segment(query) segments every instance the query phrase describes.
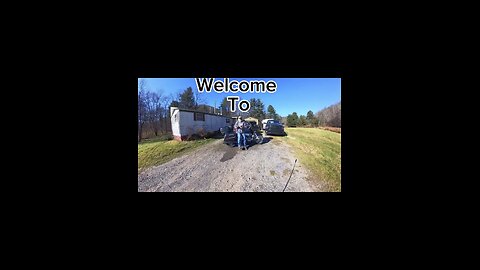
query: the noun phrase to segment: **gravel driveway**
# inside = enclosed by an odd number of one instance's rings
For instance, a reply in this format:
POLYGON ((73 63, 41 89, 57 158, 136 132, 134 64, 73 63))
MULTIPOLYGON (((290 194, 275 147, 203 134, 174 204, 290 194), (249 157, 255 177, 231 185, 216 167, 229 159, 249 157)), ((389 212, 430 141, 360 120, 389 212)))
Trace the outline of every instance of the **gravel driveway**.
MULTIPOLYGON (((169 191, 248 191, 281 192, 288 180, 296 158, 287 144, 274 137, 267 137, 264 144, 253 146, 247 150, 239 150, 235 147, 231 147, 223 144, 223 140, 219 140, 197 149, 187 155, 172 160, 164 164, 147 169, 138 175, 138 191, 158 192, 169 191)), ((308 172, 298 160, 286 191, 321 191, 321 186, 312 184, 308 177, 308 172)))

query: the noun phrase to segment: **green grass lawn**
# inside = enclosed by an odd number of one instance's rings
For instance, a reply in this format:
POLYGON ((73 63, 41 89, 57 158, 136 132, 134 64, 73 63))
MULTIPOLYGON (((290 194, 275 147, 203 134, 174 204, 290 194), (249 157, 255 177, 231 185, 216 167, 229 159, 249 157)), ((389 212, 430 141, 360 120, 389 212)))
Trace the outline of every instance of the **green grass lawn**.
POLYGON ((181 142, 173 140, 161 141, 160 140, 146 141, 138 144, 138 174, 144 169, 153 166, 159 165, 165 163, 190 151, 201 146, 209 143, 215 141, 215 139, 199 139, 201 140, 187 141, 183 141, 181 142))
POLYGON ((288 136, 282 137, 275 137, 275 139, 279 138, 292 146, 296 155, 299 157, 299 161, 303 164, 313 173, 316 178, 324 179, 327 184, 327 191, 341 191, 341 134, 326 130, 314 128, 284 128, 288 136))

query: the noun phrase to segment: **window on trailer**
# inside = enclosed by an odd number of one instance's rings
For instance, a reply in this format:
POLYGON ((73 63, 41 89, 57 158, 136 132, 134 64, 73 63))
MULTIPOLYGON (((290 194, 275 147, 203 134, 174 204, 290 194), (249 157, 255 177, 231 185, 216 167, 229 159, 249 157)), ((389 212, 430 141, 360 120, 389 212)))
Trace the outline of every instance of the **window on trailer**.
POLYGON ((194 121, 205 121, 205 114, 203 113, 195 112, 194 115, 194 121))

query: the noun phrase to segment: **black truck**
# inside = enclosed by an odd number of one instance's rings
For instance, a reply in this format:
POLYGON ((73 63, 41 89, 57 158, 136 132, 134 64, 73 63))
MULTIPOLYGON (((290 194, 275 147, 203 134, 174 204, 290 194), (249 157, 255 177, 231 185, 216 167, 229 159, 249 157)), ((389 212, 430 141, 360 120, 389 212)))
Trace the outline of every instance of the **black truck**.
POLYGON ((279 135, 283 136, 286 135, 286 134, 284 130, 284 126, 277 120, 269 120, 265 126, 265 133, 268 135, 279 135))

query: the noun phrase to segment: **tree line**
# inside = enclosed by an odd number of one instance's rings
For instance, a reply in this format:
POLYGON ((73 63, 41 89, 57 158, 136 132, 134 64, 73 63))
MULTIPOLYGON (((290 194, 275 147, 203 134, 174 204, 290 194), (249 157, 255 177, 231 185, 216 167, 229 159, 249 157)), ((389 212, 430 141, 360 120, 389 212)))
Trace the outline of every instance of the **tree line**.
POLYGON ((282 118, 283 122, 286 122, 287 126, 306 126, 315 127, 322 126, 337 127, 341 127, 341 102, 338 103, 325 108, 319 111, 315 114, 311 111, 312 110, 308 111, 306 116, 302 115, 298 116, 297 112, 294 112, 286 117, 282 118))

